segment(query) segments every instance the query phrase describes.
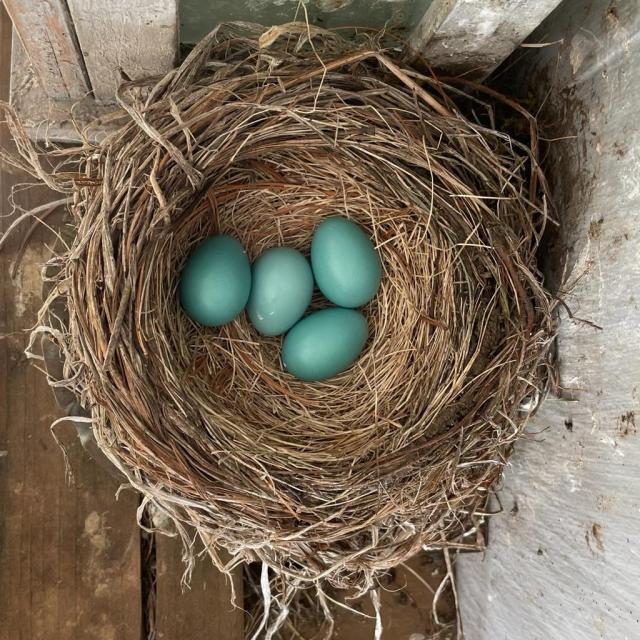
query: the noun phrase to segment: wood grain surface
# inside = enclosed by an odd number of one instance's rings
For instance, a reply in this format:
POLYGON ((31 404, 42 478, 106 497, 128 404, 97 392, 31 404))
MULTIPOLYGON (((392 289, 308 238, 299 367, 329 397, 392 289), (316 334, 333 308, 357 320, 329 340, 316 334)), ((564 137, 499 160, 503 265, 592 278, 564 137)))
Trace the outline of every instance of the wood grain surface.
POLYGON ((156 538, 157 567, 156 634, 157 640, 172 640, 180 638, 184 640, 242 640, 244 620, 242 578, 242 571, 236 571, 233 580, 236 596, 237 608, 231 604, 232 589, 229 578, 217 570, 206 557, 197 561, 191 580, 190 588, 183 590, 181 579, 184 568, 181 558, 181 545, 178 539, 159 535, 156 538))
MULTIPOLYGON (((67 443, 75 481, 68 485, 62 454, 49 432, 49 424, 61 415, 44 377, 23 355, 28 328, 34 323, 41 293, 40 265, 49 257, 46 243, 52 244, 52 236, 42 231, 33 235, 14 280, 9 277, 9 269, 21 240, 19 233, 0 251, 0 438, 0 640, 84 640, 90 638, 105 640, 139 640, 141 628, 139 538, 134 516, 139 498, 129 491, 114 499, 118 483, 91 461, 79 445, 72 426, 66 424, 57 433, 67 443)), ((12 27, 4 10, 0 5, 0 95, 7 99, 12 27)), ((11 222, 9 201, 12 187, 27 178, 3 165, 0 175, 0 232, 5 230, 11 222)), ((53 196, 44 189, 30 189, 15 196, 26 209, 47 202, 53 196)), ((10 143, 4 127, 0 133, 0 144, 6 149, 10 143)))
POLYGON ((11 16, 15 27, 46 92, 51 98, 62 99, 80 99, 91 89, 76 42, 74 29, 64 0, 4 0, 4 5, 11 16))
POLYGON ((176 0, 108 0, 67 0, 94 94, 98 101, 113 102, 116 89, 121 79, 121 74, 133 80, 165 73, 171 69, 177 59, 178 41, 178 20, 176 0))
POLYGON ((433 0, 409 37, 409 43, 412 49, 421 53, 431 66, 455 75, 460 74, 480 80, 484 79, 505 60, 540 23, 560 4, 560 0, 493 0, 489 2, 479 2, 475 0, 433 0))

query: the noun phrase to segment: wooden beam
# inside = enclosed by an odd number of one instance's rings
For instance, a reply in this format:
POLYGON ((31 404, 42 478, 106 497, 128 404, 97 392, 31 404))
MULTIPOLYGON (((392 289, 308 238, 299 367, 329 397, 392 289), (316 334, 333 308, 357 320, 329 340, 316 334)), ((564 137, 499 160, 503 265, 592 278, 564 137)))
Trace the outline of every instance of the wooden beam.
POLYGON ((65 100, 74 100, 82 98, 91 90, 76 39, 73 25, 64 0, 4 0, 4 5, 47 95, 51 98, 65 100))
POLYGON ((122 76, 135 80, 150 76, 164 74, 172 68, 177 58, 178 44, 178 17, 176 0, 108 0, 67 0, 95 97, 100 102, 113 102, 115 93, 122 76))
POLYGON ((561 0, 495 0, 488 2, 473 0, 434 0, 408 39, 410 47, 424 56, 431 66, 455 75, 461 74, 474 79, 484 79, 517 48, 532 31, 559 5, 561 0))

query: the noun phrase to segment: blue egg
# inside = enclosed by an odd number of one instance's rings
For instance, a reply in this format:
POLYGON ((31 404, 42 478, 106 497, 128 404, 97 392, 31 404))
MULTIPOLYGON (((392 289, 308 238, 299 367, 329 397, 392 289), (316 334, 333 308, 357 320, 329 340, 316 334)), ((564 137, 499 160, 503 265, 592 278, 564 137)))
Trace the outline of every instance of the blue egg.
POLYGON ((330 308, 314 312, 297 323, 289 332, 283 341, 282 360, 287 371, 298 378, 307 381, 317 381, 331 377, 349 368, 359 356, 367 340, 368 334, 368 324, 364 315, 357 310, 341 308, 330 308))
POLYGON ((317 228, 312 239, 311 252, 311 260, 314 277, 320 290, 330 301, 339 306, 352 308, 367 304, 376 294, 380 284, 382 271, 379 257, 370 239, 360 227, 343 217, 334 217, 324 220, 317 228))
POLYGON ((264 336, 276 336, 286 332, 302 317, 311 301, 314 284, 311 268, 307 260, 301 253, 290 247, 275 247, 267 250, 258 257, 252 268, 252 286, 247 308, 248 315, 255 328, 264 336))
POLYGON ((180 285, 180 298, 183 309, 195 321, 206 326, 221 326, 231 321, 239 315, 246 305, 251 290, 251 267, 247 256, 241 244, 230 236, 224 234, 210 237, 200 244, 187 260, 181 276, 180 285))

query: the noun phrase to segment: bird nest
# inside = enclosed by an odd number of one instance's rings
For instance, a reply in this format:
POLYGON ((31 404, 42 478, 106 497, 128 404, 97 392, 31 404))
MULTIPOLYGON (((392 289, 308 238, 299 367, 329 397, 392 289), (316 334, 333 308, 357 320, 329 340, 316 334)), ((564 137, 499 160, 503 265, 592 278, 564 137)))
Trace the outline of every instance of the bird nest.
POLYGON ((14 119, 9 119, 26 162, 48 185, 69 195, 74 237, 68 248, 53 258, 56 285, 41 311, 39 332, 48 331, 64 355, 65 385, 89 412, 97 444, 149 502, 172 519, 187 542, 194 528, 218 564, 228 569, 242 561, 263 561, 267 578, 282 593, 310 586, 370 590, 379 574, 424 548, 458 544, 484 507, 490 487, 499 478, 532 407, 545 389, 548 357, 553 335, 552 304, 536 267, 536 255, 547 218, 544 179, 537 163, 534 119, 525 113, 532 135, 527 145, 494 128, 491 91, 453 79, 439 79, 420 64, 409 65, 379 36, 346 40, 335 34, 298 24, 267 30, 251 24, 223 25, 205 38, 179 67, 158 80, 128 83, 118 91, 121 126, 100 141, 46 152, 55 169, 46 169, 14 119), (181 311, 177 291, 181 270, 191 251, 210 234, 229 233, 241 241, 252 259, 269 246, 288 245, 308 254, 312 232, 324 217, 346 215, 372 236, 384 268, 381 289, 365 309, 371 333, 363 354, 350 369, 324 382, 304 382, 289 375, 280 363, 281 339, 258 336, 244 315, 220 329, 198 326, 181 311), (52 304, 62 296, 69 318, 52 322, 52 304), (219 549, 228 551, 232 560, 222 561, 219 549))

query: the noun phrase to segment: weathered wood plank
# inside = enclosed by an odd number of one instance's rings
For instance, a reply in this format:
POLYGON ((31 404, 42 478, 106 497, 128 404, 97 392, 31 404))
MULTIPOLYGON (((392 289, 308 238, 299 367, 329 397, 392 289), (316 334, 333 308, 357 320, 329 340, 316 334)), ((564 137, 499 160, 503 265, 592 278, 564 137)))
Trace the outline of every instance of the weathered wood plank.
POLYGON ((412 49, 421 53, 432 66, 453 74, 464 74, 468 77, 482 79, 487 76, 518 47, 529 34, 559 5, 561 0, 494 0, 490 2, 480 2, 476 0, 434 0, 410 36, 409 42, 412 49))
MULTIPOLYGON (((0 640, 79 640, 85 638, 103 638, 107 640, 140 640, 139 534, 134 520, 138 497, 128 492, 115 501, 116 482, 87 458, 69 424, 57 432, 69 444, 69 454, 76 484, 67 485, 62 455, 47 427, 60 413, 44 377, 23 355, 26 328, 33 324, 41 293, 40 264, 47 256, 51 236, 38 232, 33 236, 14 281, 7 274, 22 238, 16 236, 0 251, 0 351, 0 640)), ((11 25, 4 9, 0 6, 0 98, 7 99, 10 59, 11 25)), ((27 180, 23 174, 0 172, 0 233, 10 225, 8 201, 12 185, 27 180)), ((50 201, 52 195, 43 188, 18 195, 21 204, 28 208, 50 201)), ((0 133, 0 145, 6 148, 11 145, 4 127, 0 133)))
POLYGON ((61 0, 4 0, 4 4, 12 20, 30 60, 36 71, 48 96, 55 99, 79 99, 86 95, 90 88, 76 40, 74 29, 65 3, 61 0))
MULTIPOLYGON (((173 640, 177 638, 192 640, 210 640, 217 637, 226 640, 243 640, 244 613, 242 609, 233 607, 231 600, 232 591, 229 578, 216 569, 207 558, 199 559, 193 572, 189 590, 182 592, 181 582, 184 566, 181 559, 181 544, 179 540, 162 535, 156 535, 157 582, 156 615, 156 636, 158 640, 173 640)), ((237 605, 241 608, 243 600, 242 575, 241 571, 235 571, 233 579, 237 605)))
POLYGON ((14 30, 11 64, 10 102, 18 114, 23 125, 32 139, 39 141, 50 141, 68 143, 78 142, 81 138, 79 130, 92 141, 107 134, 115 124, 109 117, 109 113, 114 110, 112 105, 98 105, 93 97, 89 95, 80 100, 56 100, 49 98, 43 88, 41 81, 35 74, 22 45, 14 30))
POLYGON ((122 74, 133 80, 164 73, 171 69, 177 57, 178 37, 177 0, 109 0, 68 0, 70 10, 95 97, 100 101, 112 102, 122 74))
POLYGON ((559 226, 544 260, 545 270, 563 290, 563 299, 576 315, 598 325, 602 331, 561 313, 557 344, 560 397, 547 396, 530 425, 531 436, 518 443, 497 493, 502 513, 489 520, 490 545, 483 556, 464 555, 459 558, 461 605, 467 640, 494 640, 501 638, 584 640, 640 638, 640 539, 638 521, 640 510, 640 313, 640 118, 640 5, 637 0, 597 1, 569 0, 534 34, 546 41, 563 41, 559 46, 528 50, 510 69, 509 86, 539 111, 549 140, 545 170, 551 182, 559 226))

